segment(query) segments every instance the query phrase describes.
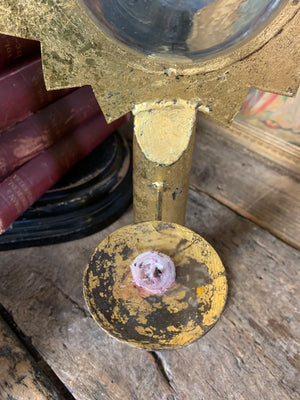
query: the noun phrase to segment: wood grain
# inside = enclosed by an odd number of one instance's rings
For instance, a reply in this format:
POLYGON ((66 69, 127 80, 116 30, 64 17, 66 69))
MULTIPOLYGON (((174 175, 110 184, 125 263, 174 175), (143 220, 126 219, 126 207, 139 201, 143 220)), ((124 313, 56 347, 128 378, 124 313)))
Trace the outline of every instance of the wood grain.
POLYGON ((180 399, 262 399, 298 399, 300 394, 299 353, 300 348, 299 321, 299 272, 298 268, 300 259, 298 251, 283 243, 265 231, 214 202, 206 196, 193 192, 190 197, 189 210, 187 225, 201 234, 212 243, 220 255, 226 267, 229 280, 229 295, 227 305, 219 323, 203 338, 188 347, 169 352, 160 352, 161 361, 168 372, 170 382, 180 399))
POLYGON ((294 176, 299 179, 300 177, 300 147, 281 138, 276 135, 276 129, 273 133, 252 124, 251 122, 242 120, 237 117, 228 128, 218 124, 213 121, 198 114, 199 117, 197 126, 199 132, 205 131, 214 135, 220 137, 234 144, 257 157, 257 156, 273 167, 277 165, 286 170, 289 174, 294 176))
POLYGON ((1 400, 57 400, 62 400, 62 398, 56 391, 45 377, 38 366, 24 347, 11 330, 4 320, 0 316, 0 396, 1 400))
POLYGON ((107 230, 83 240, 46 247, 40 247, 1 253, 0 302, 11 312, 14 319, 26 335, 31 337, 32 344, 72 393, 75 398, 80 400, 101 399, 112 399, 116 400, 149 398, 154 399, 172 400, 173 390, 168 386, 157 367, 153 358, 146 352, 135 349, 116 341, 100 329, 87 310, 82 293, 82 279, 84 269, 96 245, 111 231, 131 221, 131 214, 128 214, 107 230))
POLYGON ((275 170, 271 171, 259 161, 224 142, 204 133, 196 147, 192 184, 188 203, 187 226, 207 239, 218 252, 227 270, 229 285, 228 301, 221 319, 203 338, 187 347, 171 351, 149 352, 132 348, 110 337, 97 326, 88 313, 82 294, 82 278, 85 267, 95 247, 111 232, 133 221, 131 210, 106 230, 81 240, 57 245, 2 252, 0 256, 0 301, 26 335, 31 337, 32 344, 76 399, 133 400, 161 399, 166 400, 273 400, 298 400, 300 395, 299 334, 299 252, 258 225, 264 226, 285 240, 293 235, 296 243, 297 224, 292 221, 295 203, 291 178, 275 170), (285 207, 291 209, 282 215, 284 206, 278 202, 277 182, 281 182, 281 192, 290 187, 291 193, 287 195, 285 207), (271 223, 273 215, 277 215, 277 225, 271 223), (239 213, 255 220, 257 225, 243 217, 239 213))
POLYGON ((256 154, 236 143, 232 142, 230 138, 213 131, 210 126, 204 124, 201 119, 198 124, 190 185, 195 189, 207 194, 246 218, 256 223, 295 248, 300 249, 300 183, 284 169, 276 168, 268 163, 256 154))
POLYGON ((11 311, 15 320, 54 371, 70 390, 76 399, 169 399, 258 399, 297 399, 299 388, 298 354, 299 346, 299 323, 296 312, 299 302, 296 295, 299 290, 299 279, 296 267, 299 262, 299 252, 205 195, 192 190, 189 200, 187 225, 207 239, 218 251, 227 269, 229 280, 229 299, 224 313, 217 325, 202 339, 185 348, 157 353, 155 361, 151 353, 134 349, 111 338, 99 328, 89 315, 83 300, 81 279, 83 270, 93 249, 108 233, 131 220, 132 216, 128 213, 106 231, 78 241, 64 244, 1 253, 0 283, 0 299, 6 308, 11 311), (159 363, 163 374, 157 368, 159 363))

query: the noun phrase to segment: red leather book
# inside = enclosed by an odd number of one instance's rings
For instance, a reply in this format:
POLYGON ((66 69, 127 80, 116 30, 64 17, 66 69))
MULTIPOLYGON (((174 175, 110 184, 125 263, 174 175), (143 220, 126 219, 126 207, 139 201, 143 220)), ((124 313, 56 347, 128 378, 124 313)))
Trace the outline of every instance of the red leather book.
POLYGON ((70 92, 71 89, 51 91, 47 91, 45 85, 43 76, 42 65, 40 56, 36 56, 28 60, 26 60, 12 68, 6 69, 0 72, 0 131, 26 118, 31 114, 58 98, 70 92))
POLYGON ((0 184, 0 233, 3 233, 12 223, 16 219, 44 193, 58 181, 61 176, 65 173, 80 159, 86 156, 110 134, 124 122, 126 121, 126 116, 119 119, 108 125, 102 113, 83 124, 75 130, 62 138, 55 144, 25 164, 0 184))
POLYGON ((91 87, 85 86, 74 91, 50 104, 29 117, 23 121, 0 133, 0 182, 9 175, 17 168, 35 156, 43 150, 49 147, 59 140, 64 135, 73 130, 83 123, 101 112, 100 108, 96 100, 91 87))
POLYGON ((11 65, 15 63, 19 60, 32 55, 40 53, 40 46, 39 42, 10 36, 2 34, 0 34, 0 69, 11 65))

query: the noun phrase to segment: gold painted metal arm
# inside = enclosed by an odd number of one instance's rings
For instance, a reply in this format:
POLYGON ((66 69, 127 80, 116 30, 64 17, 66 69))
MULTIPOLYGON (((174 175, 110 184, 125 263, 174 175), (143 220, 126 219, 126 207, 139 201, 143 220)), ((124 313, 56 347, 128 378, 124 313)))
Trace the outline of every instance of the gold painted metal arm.
POLYGON ((158 220, 177 223, 184 225, 188 190, 194 140, 197 103, 180 100, 176 100, 172 102, 149 102, 141 104, 135 107, 134 140, 133 152, 134 162, 133 182, 134 188, 134 214, 135 222, 158 220))

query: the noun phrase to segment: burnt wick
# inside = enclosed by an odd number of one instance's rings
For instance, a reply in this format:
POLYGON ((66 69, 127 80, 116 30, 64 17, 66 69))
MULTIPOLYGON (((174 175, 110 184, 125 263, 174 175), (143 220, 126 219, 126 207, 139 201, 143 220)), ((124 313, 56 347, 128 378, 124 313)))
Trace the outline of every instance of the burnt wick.
POLYGON ((170 288, 175 281, 176 274, 175 271, 175 265, 170 257, 162 253, 155 251, 147 251, 137 256, 131 265, 131 270, 134 282, 138 286, 149 291, 149 292, 160 295, 166 292, 166 290, 170 288))

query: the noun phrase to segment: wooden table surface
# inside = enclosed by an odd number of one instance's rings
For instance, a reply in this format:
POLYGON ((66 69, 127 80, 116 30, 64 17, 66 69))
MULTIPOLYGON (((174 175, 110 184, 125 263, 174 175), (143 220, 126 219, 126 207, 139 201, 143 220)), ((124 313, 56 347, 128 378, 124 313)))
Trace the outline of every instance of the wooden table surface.
POLYGON ((128 210, 122 218, 105 230, 81 240, 55 245, 1 252, 0 259, 0 400, 48 399, 108 400, 213 400, 226 399, 265 400, 274 399, 287 400, 300 398, 299 313, 299 235, 299 182, 284 171, 267 164, 224 137, 198 129, 194 157, 186 225, 201 235, 215 247, 226 267, 229 284, 229 295, 225 310, 216 326, 202 338, 189 346, 175 350, 151 352, 135 349, 112 338, 99 328, 90 315, 83 299, 82 288, 83 271, 98 243, 114 230, 132 222, 132 211, 128 210))

